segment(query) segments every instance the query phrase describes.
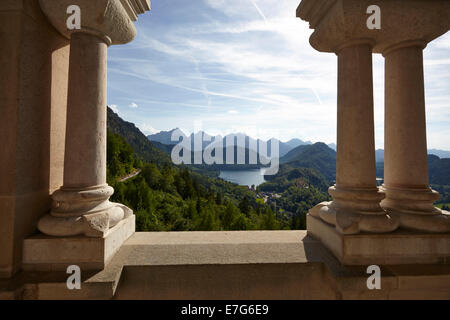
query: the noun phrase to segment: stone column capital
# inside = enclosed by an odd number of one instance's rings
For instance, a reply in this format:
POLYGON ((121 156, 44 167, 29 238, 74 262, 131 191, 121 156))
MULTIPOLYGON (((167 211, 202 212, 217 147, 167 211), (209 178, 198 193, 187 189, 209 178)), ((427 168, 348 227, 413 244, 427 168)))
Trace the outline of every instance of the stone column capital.
POLYGON ((133 22, 137 20, 137 15, 150 10, 150 0, 50 0, 39 0, 40 5, 42 10, 52 25, 66 38, 70 39, 72 34, 76 32, 83 32, 93 34, 103 39, 108 45, 125 44, 132 41, 136 35, 136 29, 133 22), (81 13, 81 30, 69 30, 67 26, 67 20, 71 15, 67 13, 67 9, 72 5, 76 5, 80 7, 81 13))
POLYGON ((408 47, 418 47, 422 50, 426 48, 427 44, 427 42, 423 40, 408 40, 404 41, 398 42, 384 48, 383 47, 382 55, 385 57, 392 52, 396 51, 396 50, 408 47))
POLYGON ((348 47, 364 45, 366 45, 372 48, 374 47, 375 43, 374 39, 368 38, 354 38, 356 39, 349 40, 336 47, 333 51, 334 51, 336 55, 340 55, 338 54, 344 49, 348 47))
POLYGON ((297 10, 297 17, 309 22, 310 28, 314 30, 310 38, 310 44, 317 50, 323 52, 335 52, 343 45, 356 39, 370 39, 374 42, 373 53, 381 53, 399 43, 407 43, 413 41, 421 41, 427 43, 447 32, 450 28, 450 1, 442 0, 411 0, 407 1, 401 0, 302 0, 297 10), (368 29, 367 21, 371 14, 366 13, 370 5, 377 5, 380 9, 380 15, 381 29, 368 29))

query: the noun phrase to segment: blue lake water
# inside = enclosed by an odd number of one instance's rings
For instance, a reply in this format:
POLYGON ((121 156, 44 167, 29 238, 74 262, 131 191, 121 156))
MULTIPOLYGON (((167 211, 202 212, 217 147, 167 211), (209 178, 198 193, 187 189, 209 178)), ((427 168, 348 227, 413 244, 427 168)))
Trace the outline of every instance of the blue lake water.
POLYGON ((221 171, 219 177, 225 180, 239 185, 243 185, 250 186, 255 185, 255 187, 265 182, 264 177, 264 173, 266 169, 254 169, 250 170, 225 170, 221 171))

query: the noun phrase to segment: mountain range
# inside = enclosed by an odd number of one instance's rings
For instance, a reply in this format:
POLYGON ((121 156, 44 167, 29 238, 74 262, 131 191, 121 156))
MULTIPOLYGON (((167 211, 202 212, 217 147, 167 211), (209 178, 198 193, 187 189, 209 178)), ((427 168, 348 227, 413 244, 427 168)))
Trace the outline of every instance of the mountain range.
MULTIPOLYGON (((325 177, 328 181, 333 182, 335 178, 336 166, 336 153, 333 149, 333 145, 327 145, 321 142, 313 144, 297 139, 293 139, 289 141, 280 143, 280 150, 282 145, 287 146, 280 158, 280 171, 285 172, 292 169, 299 168, 309 168, 315 170, 325 177)), ((168 131, 147 137, 132 123, 123 120, 108 107, 108 130, 114 133, 121 135, 143 159, 162 165, 167 163, 171 163, 170 154, 172 149, 176 142, 171 141, 171 135, 173 131, 168 131), (169 145, 163 142, 172 142, 169 145)), ((447 151, 431 149, 429 157, 428 156, 430 184, 450 185, 450 159, 440 157, 431 153, 432 152, 445 156, 449 155, 447 151)), ((377 176, 383 177, 383 165, 384 151, 380 149, 376 151, 377 163, 377 176)), ((246 136, 246 148, 248 144, 250 138, 246 136)), ((202 146, 203 149, 209 142, 202 146)))
MULTIPOLYGON (((279 151, 280 157, 284 156, 290 151, 298 146, 309 145, 314 144, 310 141, 305 141, 295 138, 285 142, 278 140, 279 144, 279 151)), ((174 145, 179 143, 171 140, 172 134, 175 130, 178 130, 178 128, 167 131, 162 131, 158 133, 146 136, 152 142, 160 143, 164 145, 174 145)), ((450 158, 450 151, 443 150, 437 149, 429 149, 427 154, 435 155, 441 158, 450 158)), ((384 162, 384 149, 376 149, 376 163, 384 162)), ((336 143, 330 143, 326 146, 335 151, 337 150, 336 143)), ((241 133, 237 133, 236 136, 240 136, 244 135, 246 138, 246 146, 248 149, 248 139, 252 139, 251 138, 241 133)), ((206 132, 201 131, 195 134, 196 135, 201 134, 209 136, 206 132)), ((208 142, 204 142, 204 147, 210 143, 208 142)), ((191 133, 191 139, 193 136, 191 133)))
MULTIPOLYGON (((336 152, 326 144, 320 142, 313 144, 309 141, 303 141, 299 139, 293 139, 286 142, 279 141, 280 156, 279 160, 284 173, 295 168, 306 168, 315 170, 330 182, 335 181, 336 163, 336 152)), ((245 140, 246 165, 218 165, 200 166, 204 170, 227 170, 250 169, 255 166, 248 166, 248 157, 250 146, 250 141, 256 141, 252 138, 242 133, 238 133, 233 135, 245 140)), ((157 134, 148 136, 147 137, 152 143, 164 145, 164 150, 171 149, 177 142, 171 139, 172 135, 176 129, 169 131, 161 132, 157 134), (168 142, 171 144, 163 144, 168 142)), ((190 135, 191 150, 195 150, 193 144, 195 138, 201 139, 204 135, 208 136, 208 134, 202 131, 190 135)), ((204 149, 210 142, 203 142, 202 149, 204 149)), ((268 142, 268 152, 271 153, 271 144, 268 142)), ((267 143, 258 139, 256 143, 267 143)), ((236 162, 236 154, 237 148, 235 145, 235 164, 236 162)), ((225 158, 226 151, 224 147, 223 153, 225 158)), ((259 147, 255 151, 259 154, 259 147)), ((225 137, 233 136, 230 134, 225 137)))
MULTIPOLYGON (((429 149, 428 151, 428 155, 432 155, 436 156, 440 158, 450 158, 450 151, 441 150, 437 149, 429 149)), ((384 162, 384 150, 382 149, 377 149, 376 152, 376 162, 379 163, 384 162)))
MULTIPOLYGON (((162 131, 158 133, 146 136, 150 141, 155 142, 161 143, 165 145, 177 145, 178 141, 172 141, 172 134, 179 128, 176 128, 169 131, 162 131)), ((313 143, 309 141, 303 141, 299 139, 294 138, 286 142, 283 142, 277 139, 273 139, 279 142, 279 152, 280 158, 286 154, 291 150, 299 146, 304 145, 310 145, 313 143)), ((228 134, 224 138, 228 137, 233 136, 241 138, 244 137, 246 142, 244 147, 249 148, 249 141, 254 139, 242 133, 228 134)), ((214 137, 203 131, 198 132, 190 135, 191 141, 194 141, 194 137, 201 137, 205 136, 210 137, 214 137)), ((259 139, 255 142, 258 144, 261 142, 266 143, 268 142, 259 139)), ((204 142, 203 143, 203 150, 210 142, 204 142)))

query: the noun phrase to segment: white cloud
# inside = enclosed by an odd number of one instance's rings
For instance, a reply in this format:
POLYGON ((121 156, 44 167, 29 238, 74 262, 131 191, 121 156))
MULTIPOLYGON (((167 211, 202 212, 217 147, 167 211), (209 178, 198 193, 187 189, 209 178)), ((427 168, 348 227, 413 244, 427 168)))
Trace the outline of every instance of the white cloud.
MULTIPOLYGON (((137 87, 146 87, 140 93, 131 88, 124 88, 122 84, 111 85, 122 97, 124 107, 130 101, 134 101, 130 108, 139 108, 139 112, 130 112, 130 120, 138 123, 152 110, 147 116, 165 130, 180 127, 190 127, 194 121, 201 119, 205 125, 205 132, 217 131, 230 132, 238 120, 243 129, 253 126, 260 128, 259 135, 268 137, 275 136, 284 140, 295 138, 315 141, 336 142, 337 60, 335 54, 318 52, 311 47, 308 39, 312 32, 307 23, 294 16, 299 0, 203 0, 207 5, 207 10, 198 3, 198 20, 180 18, 173 22, 159 26, 158 32, 141 26, 138 38, 126 49, 133 54, 111 55, 109 72, 119 79, 126 78, 137 87), (124 97, 132 89, 134 95, 124 97)), ((449 92, 450 65, 448 51, 450 44, 450 33, 430 43, 424 53, 428 130, 431 144, 440 148, 450 149, 449 139, 437 139, 443 131, 436 126, 437 122, 448 124, 450 120, 448 105, 450 98, 449 92)), ((377 148, 383 148, 384 122, 384 59, 379 55, 374 55, 374 87, 376 140, 377 148)))
POLYGON ((113 104, 108 106, 110 107, 111 111, 112 110, 117 114, 119 114, 119 110, 117 105, 113 104))
MULTIPOLYGON (((236 115, 239 114, 239 122, 246 123, 261 128, 259 135, 269 138, 275 136, 289 140, 289 133, 296 132, 296 137, 320 140, 335 141, 335 131, 336 59, 334 55, 317 53, 309 44, 308 39, 311 32, 306 23, 295 17, 295 10, 298 3, 292 0, 287 4, 278 2, 274 9, 274 1, 248 1, 226 0, 205 0, 212 8, 231 17, 231 21, 208 20, 208 22, 169 27, 163 34, 142 33, 136 44, 137 48, 161 53, 166 60, 180 63, 184 62, 183 67, 175 72, 167 72, 167 62, 160 65, 151 60, 145 61, 142 54, 138 61, 116 61, 127 65, 119 70, 110 68, 111 71, 187 91, 185 95, 200 94, 204 96, 204 105, 213 107, 224 106, 226 113, 205 113, 200 116, 209 128, 228 131, 230 127, 236 126, 236 115), (320 130, 308 128, 321 118, 320 130), (239 110, 225 108, 230 103, 239 104, 239 110), (190 31, 189 37, 184 36, 187 27, 190 31), (212 67, 214 73, 204 72, 212 67), (249 11, 256 13, 248 15, 249 11), (236 17, 242 18, 236 22, 236 17), (261 33, 267 35, 261 38, 261 33), (255 110, 255 104, 260 106, 255 110)), ((183 113, 183 123, 198 119, 198 115, 183 113)), ((193 102, 186 100, 179 105, 199 105, 199 101, 193 102)))
POLYGON ((144 124, 139 125, 139 129, 146 135, 155 134, 161 131, 161 130, 156 129, 151 126, 151 125, 147 123, 142 123, 144 124))
POLYGON ((129 107, 132 108, 138 108, 138 106, 135 102, 131 102, 133 103, 129 104, 129 107))

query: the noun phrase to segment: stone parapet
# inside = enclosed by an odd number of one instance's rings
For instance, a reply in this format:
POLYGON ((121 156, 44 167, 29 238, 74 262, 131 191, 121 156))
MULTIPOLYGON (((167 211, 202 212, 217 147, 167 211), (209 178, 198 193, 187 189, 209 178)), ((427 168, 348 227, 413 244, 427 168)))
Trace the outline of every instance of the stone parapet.
MULTIPOLYGON (((63 272, 25 272, 6 285, 0 286, 0 295, 14 297, 18 299, 96 299, 206 299, 246 300, 255 299, 334 299, 450 299, 450 264, 433 265, 413 264, 390 265, 380 264, 381 286, 380 290, 371 290, 366 286, 369 275, 367 271, 368 264, 356 266, 343 266, 323 244, 303 231, 236 231, 231 232, 160 232, 136 233, 128 239, 102 271, 96 272, 82 270, 81 290, 68 290, 66 284, 67 274, 63 272)), ((381 250, 401 253, 401 247, 393 235, 389 241, 390 248, 369 248, 369 253, 381 250)), ((365 241, 355 241, 350 249, 355 253, 359 247, 368 245, 365 241)), ((415 242, 425 250, 427 245, 425 234, 415 242)), ((407 264, 407 255, 401 262, 407 264)), ((349 236, 355 240, 359 235, 349 236)))
POLYGON ((77 265, 83 270, 102 270, 109 262, 122 245, 135 231, 135 216, 131 214, 121 221, 115 226, 106 231, 104 237, 89 237, 79 236, 56 238, 51 236, 41 235, 32 236, 24 240, 23 259, 23 269, 29 271, 65 271, 69 265, 77 265))

